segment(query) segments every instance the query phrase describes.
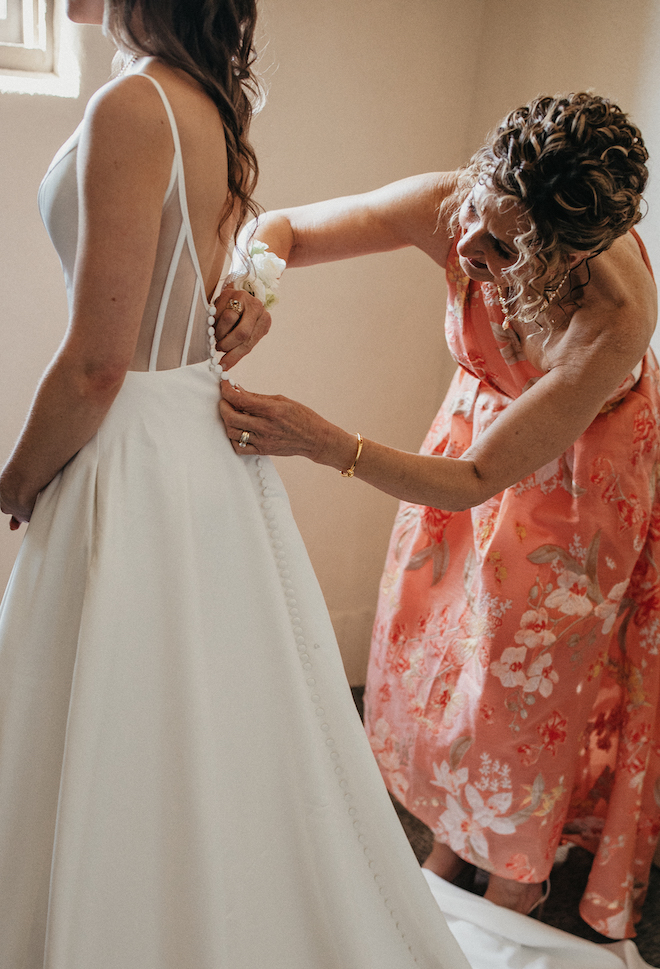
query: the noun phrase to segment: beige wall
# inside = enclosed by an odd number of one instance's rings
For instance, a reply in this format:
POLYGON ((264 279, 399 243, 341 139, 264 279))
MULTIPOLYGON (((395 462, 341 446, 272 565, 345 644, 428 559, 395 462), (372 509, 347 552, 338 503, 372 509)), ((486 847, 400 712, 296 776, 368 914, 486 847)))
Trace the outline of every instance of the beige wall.
MULTIPOLYGON (((658 281, 660 281, 660 1, 650 0, 648 16, 640 35, 641 41, 635 62, 640 66, 636 74, 633 100, 635 116, 644 134, 651 156, 651 176, 647 197, 649 208, 648 215, 640 227, 640 231, 648 248, 658 281)), ((653 344, 656 353, 660 358, 660 326, 656 331, 653 344)))
MULTIPOLYGON (((518 0, 332 0, 266 0, 261 21, 269 41, 263 57, 271 89, 268 105, 252 130, 263 169, 258 198, 268 208, 365 190, 414 172, 454 167, 467 157, 502 113, 537 93, 588 87, 613 95, 645 125, 658 150, 660 20, 657 3, 643 0, 620 0, 544 1, 518 0)), ((253 389, 299 397, 338 423, 398 447, 416 450, 438 406, 452 370, 442 339, 443 282, 434 266, 418 253, 404 252, 286 274, 271 336, 240 368, 239 380, 253 389)), ((83 93, 78 101, 0 94, 0 171, 0 248, 5 269, 0 323, 3 354, 0 393, 0 455, 8 453, 37 379, 60 337, 67 318, 59 267, 36 212, 36 188, 51 156, 79 120, 87 97, 108 76, 110 48, 93 28, 79 30, 83 55, 83 93)), ((296 458, 278 462, 329 606, 352 683, 362 682, 380 571, 396 502, 355 481, 296 458)), ((4 584, 20 538, 0 530, 0 586, 4 584)), ((644 222, 643 233, 660 264, 657 215, 644 222)), ((651 186, 650 201, 660 210, 657 186, 651 186)))

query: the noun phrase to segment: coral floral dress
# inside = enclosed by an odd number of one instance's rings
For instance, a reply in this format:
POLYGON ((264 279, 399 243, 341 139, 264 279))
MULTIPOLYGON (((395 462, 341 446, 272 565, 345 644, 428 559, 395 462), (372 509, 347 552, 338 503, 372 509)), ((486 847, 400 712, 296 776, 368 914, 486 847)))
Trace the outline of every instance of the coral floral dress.
MULTIPOLYGON (((650 350, 582 436, 559 458, 477 507, 457 514, 402 502, 396 520, 381 586, 366 692, 367 729, 384 777, 392 793, 459 855, 489 872, 520 881, 539 882, 548 876, 560 840, 584 845, 596 855, 580 913, 597 931, 614 938, 633 936, 660 827, 660 493, 656 494, 660 439, 660 373, 650 350)), ((449 258, 446 332, 451 351, 460 366, 420 453, 459 457, 539 374, 523 356, 515 333, 505 331, 494 285, 472 282, 460 270, 454 245, 449 258)))

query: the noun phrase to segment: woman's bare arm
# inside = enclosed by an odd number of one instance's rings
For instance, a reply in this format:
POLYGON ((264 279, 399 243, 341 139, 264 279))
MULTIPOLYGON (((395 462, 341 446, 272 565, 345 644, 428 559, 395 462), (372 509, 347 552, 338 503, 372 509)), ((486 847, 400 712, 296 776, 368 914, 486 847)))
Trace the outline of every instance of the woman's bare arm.
POLYGON ((28 521, 38 493, 96 432, 123 382, 134 351, 155 259, 162 204, 170 175, 173 152, 171 136, 157 92, 141 78, 125 78, 95 96, 88 107, 78 148, 79 210, 79 233, 71 319, 64 340, 41 380, 24 427, 15 448, 0 477, 0 499, 3 512, 13 515, 18 521, 28 521))
POLYGON ((411 246, 415 246, 428 254, 440 265, 445 264, 451 242, 445 226, 438 224, 438 210, 442 201, 455 187, 455 174, 450 172, 412 176, 367 193, 266 213, 258 218, 256 230, 253 222, 249 229, 292 267, 305 266, 411 246))
MULTIPOLYGON (((244 268, 244 256, 252 239, 262 241, 291 267, 305 266, 413 246, 425 252, 439 265, 444 267, 452 243, 445 224, 438 221, 438 211, 441 203, 455 188, 455 172, 423 174, 398 181, 371 192, 262 214, 242 230, 231 271, 240 277, 244 268)), ((233 351, 227 362, 232 365, 253 348, 269 329, 259 325, 253 306, 246 306, 246 311, 240 320, 226 312, 227 298, 224 292, 216 302, 218 313, 216 329, 219 351, 233 351)))
MULTIPOLYGON (((622 246, 597 258, 601 265, 594 265, 591 294, 574 314, 567 332, 553 351, 553 368, 506 408, 461 459, 415 455, 366 440, 354 476, 397 498, 455 512, 479 504, 555 459, 571 446, 596 417, 607 400, 642 357, 652 334, 657 311, 654 287, 641 259, 631 264, 631 252, 622 246), (634 287, 615 284, 623 268, 634 276, 634 287)), ((356 455, 356 438, 304 406, 286 398, 261 396, 226 386, 220 410, 237 453, 299 454, 341 471, 350 467, 356 455), (249 430, 254 448, 238 449, 237 442, 242 430, 249 430)))

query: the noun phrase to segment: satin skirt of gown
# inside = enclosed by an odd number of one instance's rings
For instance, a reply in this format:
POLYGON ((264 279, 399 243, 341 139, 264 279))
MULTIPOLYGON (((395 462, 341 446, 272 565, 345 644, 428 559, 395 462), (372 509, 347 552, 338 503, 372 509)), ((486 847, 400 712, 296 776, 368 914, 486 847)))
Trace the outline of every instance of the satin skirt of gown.
POLYGON ((100 430, 41 494, 12 575, 0 617, 0 968, 13 969, 383 969, 467 967, 425 884, 385 792, 348 689, 329 617, 278 475, 268 459, 235 455, 217 415, 218 382, 204 363, 175 370, 130 373, 100 430))

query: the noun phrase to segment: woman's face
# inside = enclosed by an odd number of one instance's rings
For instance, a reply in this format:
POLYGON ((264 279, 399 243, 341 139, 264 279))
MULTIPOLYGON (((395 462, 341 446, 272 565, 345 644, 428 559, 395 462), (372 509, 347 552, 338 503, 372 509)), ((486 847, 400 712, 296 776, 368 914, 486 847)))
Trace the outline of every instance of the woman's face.
POLYGON ((529 229, 530 225, 519 204, 511 199, 510 205, 498 206, 496 197, 488 185, 477 182, 461 207, 459 214, 459 224, 463 234, 457 245, 457 252, 461 267, 468 277, 479 282, 493 282, 500 285, 509 285, 501 273, 517 261, 518 255, 514 242, 516 236, 529 229))
POLYGON ((105 0, 67 0, 66 12, 68 19, 76 23, 83 24, 103 25, 105 0))

